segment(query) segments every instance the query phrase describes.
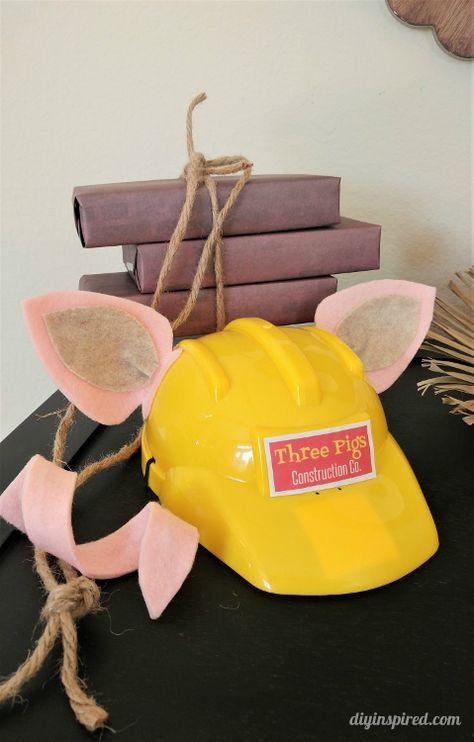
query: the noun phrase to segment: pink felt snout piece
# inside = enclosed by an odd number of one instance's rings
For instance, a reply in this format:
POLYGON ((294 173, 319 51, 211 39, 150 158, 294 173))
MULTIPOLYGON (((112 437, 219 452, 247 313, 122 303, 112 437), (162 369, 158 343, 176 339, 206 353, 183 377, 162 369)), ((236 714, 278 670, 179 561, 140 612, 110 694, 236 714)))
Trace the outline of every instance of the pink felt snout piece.
POLYGON ((84 575, 98 579, 113 578, 138 569, 139 583, 151 618, 158 618, 181 586, 193 565, 199 538, 197 530, 156 503, 148 503, 141 511, 118 530, 99 540, 78 545, 74 541, 71 519, 72 503, 77 475, 73 472, 61 469, 37 454, 28 463, 0 497, 0 515, 28 536, 32 543, 51 554, 68 562, 84 575))

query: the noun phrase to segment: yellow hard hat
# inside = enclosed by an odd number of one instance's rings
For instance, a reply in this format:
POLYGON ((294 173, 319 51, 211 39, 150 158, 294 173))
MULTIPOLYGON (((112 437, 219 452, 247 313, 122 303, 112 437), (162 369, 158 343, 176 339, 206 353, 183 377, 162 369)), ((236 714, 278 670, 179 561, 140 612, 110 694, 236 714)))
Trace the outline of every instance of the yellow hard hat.
POLYGON ((436 551, 438 544, 436 529, 422 493, 406 458, 389 432, 379 397, 366 378, 360 358, 334 334, 312 326, 278 328, 260 319, 241 319, 231 322, 223 331, 180 343, 181 354, 166 373, 154 397, 142 437, 142 469, 152 490, 158 495, 163 506, 198 528, 202 545, 258 588, 276 593, 316 595, 346 593, 373 588, 395 580, 419 566, 436 551))
POLYGON ((379 280, 351 287, 326 298, 316 309, 315 326, 278 328, 260 319, 238 319, 223 330, 199 339, 183 341, 174 349, 170 321, 150 308, 119 298, 84 292, 53 293, 26 302, 25 311, 27 322, 38 352, 63 393, 88 416, 104 424, 119 424, 141 403, 145 422, 142 440, 142 467, 147 481, 167 509, 199 529, 201 543, 251 583, 264 590, 290 594, 320 594, 352 592, 380 586, 406 574, 427 560, 439 546, 435 526, 412 470, 388 430, 378 395, 400 375, 422 342, 432 315, 435 289, 404 281, 379 280))

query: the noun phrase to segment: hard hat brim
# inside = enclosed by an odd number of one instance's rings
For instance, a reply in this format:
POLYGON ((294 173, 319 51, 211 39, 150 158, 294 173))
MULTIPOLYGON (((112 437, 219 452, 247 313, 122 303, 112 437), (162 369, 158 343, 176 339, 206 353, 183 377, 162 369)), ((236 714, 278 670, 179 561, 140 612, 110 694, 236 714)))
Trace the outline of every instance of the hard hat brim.
MULTIPOLYGON (((390 434, 375 454, 376 478, 318 492, 275 497, 264 495, 255 486, 202 469, 177 467, 168 471, 164 480, 150 478, 150 486, 158 492, 163 505, 199 529, 200 543, 257 588, 280 594, 317 595, 351 593, 378 587, 396 580, 420 566, 437 551, 438 541, 436 527, 413 471, 395 440, 390 434)), ((142 461, 145 469, 147 453, 145 440, 142 461)))

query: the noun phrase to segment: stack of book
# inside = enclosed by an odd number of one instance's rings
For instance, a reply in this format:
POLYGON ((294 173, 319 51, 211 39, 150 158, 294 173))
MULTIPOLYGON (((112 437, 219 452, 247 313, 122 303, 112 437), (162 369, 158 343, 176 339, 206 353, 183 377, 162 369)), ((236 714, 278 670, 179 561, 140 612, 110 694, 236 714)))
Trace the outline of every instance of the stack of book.
MULTIPOLYGON (((228 321, 241 316, 259 316, 279 325, 312 321, 317 303, 337 290, 337 279, 331 275, 379 268, 380 226, 340 217, 339 210, 340 179, 335 177, 303 175, 280 175, 276 176, 253 176, 245 186, 224 225, 223 251, 226 315, 228 321)), ((169 241, 177 222, 185 195, 185 181, 177 179, 156 181, 77 187, 73 194, 76 227, 84 248, 121 245, 126 271, 82 276, 79 289, 120 296, 147 304, 151 302, 169 241)), ((205 240, 213 225, 209 197, 204 185, 198 191, 193 211, 184 240, 174 260, 158 310, 172 321, 184 305, 205 240)), ((184 336, 215 331, 215 277, 211 260, 205 275, 197 303, 187 321, 178 331, 184 336)), ((217 178, 219 204, 225 203, 236 178, 217 178)))

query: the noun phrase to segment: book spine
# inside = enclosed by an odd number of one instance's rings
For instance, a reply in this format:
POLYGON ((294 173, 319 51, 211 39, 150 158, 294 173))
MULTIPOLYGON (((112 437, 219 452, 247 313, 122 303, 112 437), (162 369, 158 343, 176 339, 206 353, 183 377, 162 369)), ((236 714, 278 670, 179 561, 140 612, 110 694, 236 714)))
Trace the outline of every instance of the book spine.
MULTIPOLYGON (((223 239, 223 257, 225 281, 226 285, 236 285, 321 276, 332 274, 378 269, 380 260, 380 226, 343 218, 340 224, 335 227, 254 235, 227 237, 223 239)), ((149 293, 154 291, 167 249, 168 243, 147 243, 149 244, 123 246, 123 261, 141 293, 149 293)), ((190 288, 205 240, 185 240, 176 255, 166 282, 166 290, 182 290, 190 288)), ((215 287, 215 275, 211 259, 203 279, 203 287, 215 287)))

